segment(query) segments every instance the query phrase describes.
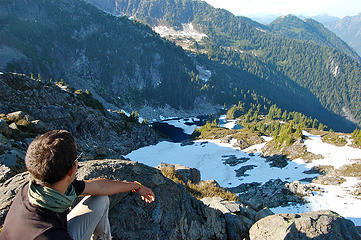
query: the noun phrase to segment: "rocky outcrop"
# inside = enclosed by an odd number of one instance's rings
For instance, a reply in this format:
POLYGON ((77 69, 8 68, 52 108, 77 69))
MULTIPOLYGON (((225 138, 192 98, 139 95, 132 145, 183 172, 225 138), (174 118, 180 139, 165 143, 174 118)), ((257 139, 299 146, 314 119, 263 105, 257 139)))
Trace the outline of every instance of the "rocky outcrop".
POLYGON ((286 183, 285 186, 288 189, 293 193, 299 196, 313 196, 313 191, 322 191, 322 189, 311 184, 303 184, 298 181, 294 181, 290 183, 286 183))
POLYGON ((134 119, 128 117, 124 114, 117 112, 106 111, 91 95, 72 90, 64 86, 47 81, 30 79, 24 75, 5 73, 0 76, 0 155, 7 151, 18 150, 25 151, 28 144, 37 135, 46 131, 56 129, 65 129, 71 132, 74 136, 78 145, 78 150, 85 152, 85 157, 89 159, 109 157, 118 158, 123 154, 126 154, 133 150, 147 145, 154 144, 158 141, 158 135, 152 129, 145 125, 140 124, 134 119))
POLYGON ((282 160, 287 160, 287 159, 291 160, 299 158, 303 156, 307 153, 307 150, 302 140, 297 140, 296 142, 289 146, 282 146, 281 148, 277 148, 276 145, 272 141, 267 143, 262 149, 262 157, 264 157, 268 159, 273 162, 275 161, 274 165, 277 167, 281 167, 281 168, 287 165, 287 161, 285 165, 282 160), (278 166, 277 162, 281 162, 280 166, 278 166), (276 157, 276 156, 280 156, 281 157, 276 157))
POLYGON ((276 180, 271 180, 262 185, 258 183, 242 184, 236 187, 227 189, 234 193, 239 193, 238 195, 241 200, 242 201, 250 206, 257 211, 264 207, 273 208, 273 207, 284 206, 301 203, 304 203, 303 196, 311 196, 313 191, 320 191, 320 189, 310 184, 301 184, 298 180, 291 183, 283 181, 279 179, 274 179, 276 180))
POLYGON ((352 221, 343 218, 337 214, 331 211, 318 211, 316 212, 310 212, 299 214, 281 214, 269 216, 260 220, 253 225, 250 230, 250 240, 281 240, 285 239, 300 240, 313 239, 326 240, 330 239, 345 240, 361 240, 361 235, 357 230, 352 221))
MULTIPOLYGON (((199 239, 227 239, 227 235, 225 219, 224 215, 219 211, 209 207, 188 194, 183 186, 175 183, 169 179, 163 176, 159 170, 135 162, 120 160, 99 160, 80 163, 77 175, 77 179, 91 179, 101 177, 113 179, 133 181, 136 180, 151 188, 154 192, 157 200, 151 204, 147 204, 141 200, 138 194, 134 193, 126 193, 110 196, 111 208, 109 215, 112 233, 115 238, 120 239, 199 239)), ((21 185, 28 181, 29 177, 28 173, 23 173, 17 175, 0 185, 0 225, 2 225, 5 215, 15 194, 20 188, 21 185)))
POLYGON ((227 201, 219 197, 208 197, 201 199, 203 203, 212 208, 219 210, 224 214, 226 223, 228 239, 240 240, 248 238, 248 232, 251 226, 258 220, 269 215, 273 214, 273 212, 266 208, 258 212, 246 205, 240 202, 231 201, 227 201))
POLYGON ((162 171, 162 169, 169 168, 176 172, 177 176, 178 177, 185 183, 187 183, 189 181, 195 184, 199 183, 201 179, 200 172, 199 170, 195 168, 191 168, 178 164, 173 164, 161 163, 160 165, 156 167, 158 169, 162 171))

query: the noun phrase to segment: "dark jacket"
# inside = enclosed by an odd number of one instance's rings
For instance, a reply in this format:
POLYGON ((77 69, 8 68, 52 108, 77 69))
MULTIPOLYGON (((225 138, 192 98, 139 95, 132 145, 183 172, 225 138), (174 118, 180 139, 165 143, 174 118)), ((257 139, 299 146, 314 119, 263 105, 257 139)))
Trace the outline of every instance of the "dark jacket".
MULTIPOLYGON (((67 215, 68 211, 61 213, 57 213, 35 205, 30 204, 28 197, 28 190, 29 184, 25 184, 17 194, 6 217, 2 231, 0 234, 0 240, 67 240, 71 240, 71 238, 67 231, 67 215)), ((83 191, 85 187, 85 182, 76 180, 72 183, 74 187, 77 195, 80 195, 83 191)))

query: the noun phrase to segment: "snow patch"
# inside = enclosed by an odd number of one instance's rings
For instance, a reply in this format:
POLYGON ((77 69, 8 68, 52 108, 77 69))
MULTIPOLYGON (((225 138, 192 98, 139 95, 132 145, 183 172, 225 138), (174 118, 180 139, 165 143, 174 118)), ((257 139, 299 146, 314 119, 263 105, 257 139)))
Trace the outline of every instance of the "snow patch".
POLYGON ((226 128, 229 129, 234 129, 235 125, 236 127, 237 120, 228 120, 226 119, 226 115, 222 115, 222 117, 221 115, 219 119, 220 121, 220 127, 226 128))
POLYGON ((256 30, 266 33, 266 30, 258 28, 256 28, 256 30))
MULTIPOLYGON (((153 167, 157 166, 162 162, 173 164, 179 164, 199 169, 201 173, 202 180, 214 179, 223 187, 234 187, 244 183, 258 182, 263 184, 272 179, 278 179, 291 182, 296 180, 300 180, 317 176, 317 174, 305 174, 304 172, 314 166, 321 165, 331 165, 337 168, 343 165, 353 163, 352 159, 359 159, 361 155, 361 149, 346 147, 338 147, 322 142, 320 136, 313 135, 305 131, 302 133, 310 139, 304 140, 308 151, 318 154, 322 154, 325 159, 315 160, 310 163, 305 163, 301 158, 290 162, 285 168, 279 168, 271 167, 265 158, 261 157, 261 149, 266 143, 258 144, 242 150, 238 148, 232 147, 234 141, 232 140, 228 143, 223 143, 218 140, 201 140, 197 141, 192 145, 187 145, 183 146, 179 143, 165 142, 161 142, 156 145, 146 147, 133 151, 125 157, 153 167), (248 158, 249 160, 234 166, 224 164, 224 160, 230 155, 239 158, 248 158), (245 175, 237 177, 235 170, 248 165, 254 165, 255 167, 247 171, 245 175), (254 154, 247 154, 250 150, 254 154)), ((323 189, 323 191, 314 193, 314 196, 306 197, 308 204, 273 208, 271 210, 276 213, 295 213, 325 209, 330 209, 351 220, 357 225, 361 226, 361 200, 351 194, 355 189, 355 185, 361 182, 361 179, 349 177, 345 177, 346 181, 342 184, 338 185, 327 186, 310 183, 323 189)), ((196 119, 182 120, 175 120, 170 121, 175 125, 181 125, 195 120, 196 119)), ((273 138, 263 137, 267 142, 273 138)))
POLYGON ((3 75, 5 73, 1 72, 0 71, 0 75, 3 75))
POLYGON ((189 24, 182 24, 182 28, 183 30, 178 31, 171 27, 163 26, 157 26, 153 28, 154 31, 158 33, 161 37, 180 37, 191 38, 199 42, 205 37, 209 37, 206 34, 202 33, 199 32, 195 30, 193 24, 191 23, 187 23, 189 24))
POLYGON ((303 134, 309 138, 304 141, 305 146, 307 147, 307 151, 316 154, 320 154, 325 158, 317 160, 314 160, 310 163, 307 164, 307 167, 311 168, 315 166, 322 165, 330 165, 335 168, 339 168, 345 165, 349 165, 355 162, 353 159, 359 159, 361 155, 361 149, 354 148, 347 146, 340 147, 330 144, 322 142, 321 136, 313 135, 303 130, 303 134))
MULTIPOLYGON (((162 122, 164 122, 175 127, 183 129, 183 132, 186 134, 191 135, 193 132, 197 127, 194 123, 193 125, 194 120, 193 119, 189 120, 180 119, 176 120, 166 120, 162 122)), ((195 117, 194 119, 196 119, 195 117)))
POLYGON ((351 218, 357 226, 361 226, 361 209, 359 208, 361 200, 349 194, 350 191, 355 191, 354 186, 361 181, 356 179, 358 178, 347 177, 345 182, 340 185, 328 185, 326 186, 318 184, 313 184, 319 187, 323 188, 324 191, 318 193, 314 196, 305 198, 309 201, 309 205, 310 211, 313 211, 330 209, 334 211, 347 218, 351 218))
POLYGON ((196 65, 196 69, 198 70, 199 74, 199 78, 205 82, 208 82, 211 76, 212 76, 212 72, 211 71, 206 69, 202 66, 198 65, 196 65))
POLYGON ((158 166, 162 161, 171 164, 179 164, 199 169, 201 173, 202 180, 215 179, 222 187, 235 187, 242 183, 248 183, 257 182, 264 183, 271 179, 278 179, 292 181, 311 176, 303 173, 307 169, 303 166, 292 162, 283 169, 277 168, 270 168, 269 163, 263 158, 259 156, 249 156, 246 152, 233 148, 231 143, 222 143, 218 140, 211 140, 206 142, 200 140, 191 145, 183 146, 179 143, 161 142, 155 145, 136 150, 125 156, 131 159, 154 167, 158 166), (239 158, 246 157, 251 159, 247 162, 234 166, 225 165, 222 160, 226 155, 234 155, 239 158), (235 170, 247 165, 256 165, 254 169, 247 171, 248 176, 237 177, 235 170))

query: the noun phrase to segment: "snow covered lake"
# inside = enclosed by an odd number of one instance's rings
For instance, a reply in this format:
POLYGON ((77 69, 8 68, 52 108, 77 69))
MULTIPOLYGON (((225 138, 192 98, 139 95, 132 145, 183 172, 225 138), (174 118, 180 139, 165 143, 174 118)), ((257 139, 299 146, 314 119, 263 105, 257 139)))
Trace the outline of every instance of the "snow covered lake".
MULTIPOLYGON (((309 152, 320 154, 325 158, 319 160, 315 160, 310 163, 306 163, 301 159, 296 159, 283 168, 270 167, 269 163, 264 158, 260 157, 261 149, 265 143, 252 146, 247 149, 241 150, 232 146, 232 141, 229 143, 222 143, 218 140, 201 140, 197 141, 192 145, 182 145, 178 143, 164 141, 152 146, 145 147, 134 151, 126 156, 132 160, 154 167, 158 166, 162 162, 173 164, 180 164, 200 170, 202 180, 206 180, 215 179, 222 187, 234 187, 244 183, 248 183, 257 182, 262 184, 272 179, 278 179, 291 182, 317 176, 317 174, 307 174, 303 172, 310 169, 314 166, 323 165, 331 165, 337 168, 345 164, 351 164, 357 159, 361 159, 361 149, 352 148, 347 146, 343 147, 338 147, 322 142, 320 137, 304 132, 308 137, 305 144, 309 152), (249 159, 246 162, 231 166, 224 163, 229 156, 234 156, 237 158, 249 159), (243 166, 254 165, 253 169, 247 170, 246 175, 239 177, 236 176, 236 170, 243 166), (256 154, 247 154, 251 150, 256 154)), ((342 184, 338 185, 322 185, 311 183, 320 187, 325 191, 314 193, 314 196, 305 198, 309 203, 302 205, 273 208, 271 210, 276 213, 293 213, 325 209, 329 209, 338 213, 354 222, 356 226, 361 226, 361 198, 351 195, 350 192, 354 191, 354 187, 357 183, 361 183, 361 179, 349 177, 345 177, 346 181, 342 184)), ((192 120, 183 120, 179 119, 170 121, 169 124, 183 129, 188 135, 198 126, 190 124, 192 120)), ((234 128, 234 122, 224 122, 224 127, 234 128)), ((264 137, 267 142, 272 139, 264 137)))

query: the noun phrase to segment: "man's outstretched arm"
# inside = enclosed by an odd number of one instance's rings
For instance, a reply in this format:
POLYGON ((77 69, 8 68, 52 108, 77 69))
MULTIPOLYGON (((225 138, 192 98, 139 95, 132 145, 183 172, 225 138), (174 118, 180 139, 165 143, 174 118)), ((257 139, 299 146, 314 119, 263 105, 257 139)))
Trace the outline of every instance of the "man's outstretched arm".
POLYGON ((100 179, 85 180, 85 187, 82 195, 110 195, 118 193, 133 191, 138 192, 147 203, 151 203, 155 200, 155 196, 151 189, 140 184, 136 182, 127 182, 98 178, 100 179))

